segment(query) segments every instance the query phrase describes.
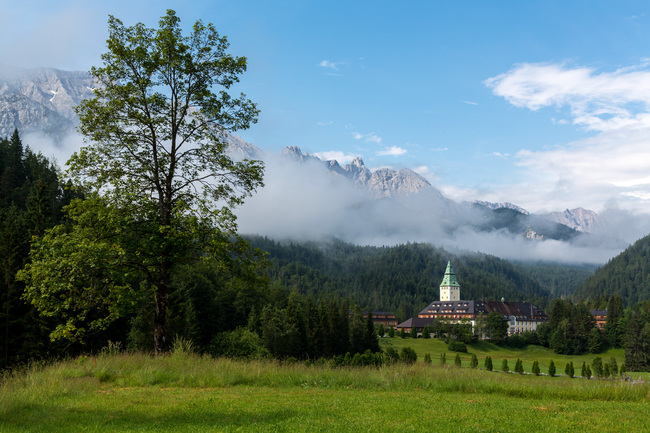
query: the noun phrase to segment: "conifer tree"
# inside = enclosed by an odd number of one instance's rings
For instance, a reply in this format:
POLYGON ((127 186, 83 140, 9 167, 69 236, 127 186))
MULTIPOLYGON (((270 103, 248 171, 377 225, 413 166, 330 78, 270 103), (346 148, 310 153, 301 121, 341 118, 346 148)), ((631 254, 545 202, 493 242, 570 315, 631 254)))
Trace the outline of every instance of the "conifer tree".
POLYGON ((486 370, 491 371, 492 371, 493 367, 493 365, 492 360, 490 356, 486 356, 485 362, 484 366, 485 365, 486 370))
POLYGON ((537 376, 539 376, 540 372, 539 362, 534 360, 532 368, 532 373, 536 375, 537 376))
POLYGON ((556 368, 553 360, 551 360, 549 364, 548 371, 549 376, 554 377, 556 373, 556 368))
POLYGON ((477 354, 472 354, 471 360, 470 363, 470 367, 473 369, 477 368, 478 364, 478 359, 476 355, 477 354))
POLYGON ((460 368, 462 366, 462 362, 460 356, 461 355, 457 353, 454 362, 456 367, 460 368))
POLYGON ((507 359, 504 359, 502 363, 502 364, 501 368, 503 372, 507 373, 509 372, 509 368, 508 364, 507 359))

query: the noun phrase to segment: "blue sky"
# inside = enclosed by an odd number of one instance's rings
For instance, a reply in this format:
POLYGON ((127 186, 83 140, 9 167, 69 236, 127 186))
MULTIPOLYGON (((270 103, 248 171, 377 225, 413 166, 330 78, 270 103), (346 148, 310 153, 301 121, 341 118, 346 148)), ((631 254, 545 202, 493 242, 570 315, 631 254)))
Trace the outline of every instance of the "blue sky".
POLYGON ((360 155, 368 167, 410 168, 421 174, 448 197, 458 200, 510 201, 537 213, 582 207, 599 212, 615 207, 643 213, 650 213, 650 3, 642 1, 404 1, 319 1, 170 1, 166 3, 147 1, 86 2, 82 1, 0 1, 0 62, 20 66, 46 66, 87 71, 105 49, 107 14, 113 14, 129 26, 139 21, 154 27, 167 8, 174 9, 188 28, 197 18, 212 23, 230 40, 232 54, 248 56, 249 67, 237 89, 245 92, 261 109, 259 123, 239 135, 266 151, 276 153, 289 144, 344 164, 360 155))

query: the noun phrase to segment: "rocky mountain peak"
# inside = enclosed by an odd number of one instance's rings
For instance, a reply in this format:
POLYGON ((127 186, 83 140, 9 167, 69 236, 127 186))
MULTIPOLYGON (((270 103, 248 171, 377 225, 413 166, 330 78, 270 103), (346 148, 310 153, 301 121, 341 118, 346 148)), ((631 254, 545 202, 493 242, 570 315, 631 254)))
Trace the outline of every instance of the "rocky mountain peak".
POLYGON ((545 215, 551 220, 567 226, 579 231, 589 233, 597 233, 606 229, 606 222, 595 212, 579 207, 571 210, 567 209, 562 212, 553 212, 545 215))
POLYGON ((36 68, 26 69, 4 66, 0 68, 0 127, 0 136, 8 136, 17 128, 21 134, 33 132, 42 132, 56 139, 60 139, 74 130, 78 122, 74 107, 84 99, 92 97, 93 79, 88 73, 76 71, 65 71, 49 68, 36 68))

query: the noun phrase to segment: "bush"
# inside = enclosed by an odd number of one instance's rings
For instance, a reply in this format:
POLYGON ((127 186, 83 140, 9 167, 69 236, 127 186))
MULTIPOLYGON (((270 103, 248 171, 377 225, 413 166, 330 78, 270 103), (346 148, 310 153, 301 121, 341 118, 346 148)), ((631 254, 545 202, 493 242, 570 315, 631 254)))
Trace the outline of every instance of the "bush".
POLYGON ((556 368, 553 360, 551 360, 549 364, 548 371, 549 376, 554 377, 556 373, 556 368))
POLYGON ((523 362, 518 358, 516 362, 514 371, 519 374, 523 374, 524 372, 523 366, 523 362))
POLYGON ((462 362, 459 354, 457 352, 454 362, 456 367, 460 368, 462 366, 462 362))
POLYGON ((592 367, 593 375, 597 378, 602 378, 604 373, 602 360, 600 357, 596 357, 593 361, 591 365, 592 367))
POLYGON ((470 367, 473 369, 477 368, 478 364, 478 359, 476 355, 477 354, 472 354, 472 357, 470 363, 470 367))
POLYGON ((448 345, 448 350, 455 352, 467 353, 467 348, 466 344, 461 341, 457 340, 451 340, 448 345))
POLYGON ((565 373, 569 378, 573 378, 574 376, 575 371, 574 370, 573 362, 569 362, 571 363, 567 363, 565 369, 565 373))
POLYGON ((532 373, 536 375, 537 376, 539 376, 540 372, 539 362, 534 360, 532 368, 532 373))
POLYGON ((485 365, 486 370, 491 371, 493 370, 493 365, 492 360, 490 356, 486 356, 485 362, 484 366, 485 365))
POLYGON ((445 353, 441 353, 440 356, 440 365, 445 365, 446 363, 446 355, 445 353))
POLYGON ((414 364, 417 360, 417 355, 416 353, 412 348, 408 347, 403 347, 400 353, 400 361, 405 363, 408 364, 414 364))
POLYGON ((509 368, 508 364, 507 359, 504 359, 502 363, 502 367, 501 368, 503 372, 507 373, 509 372, 509 368))
POLYGON ((386 359, 388 363, 395 363, 399 361, 400 360, 400 356, 398 352, 392 347, 388 347, 386 350, 386 359))
POLYGON ((428 353, 426 353, 424 357, 424 362, 428 364, 431 364, 432 362, 431 355, 428 353))
POLYGON ((237 328, 236 330, 215 335, 206 351, 213 356, 220 356, 238 359, 257 359, 270 358, 271 354, 266 348, 262 339, 255 333, 243 328, 237 328))

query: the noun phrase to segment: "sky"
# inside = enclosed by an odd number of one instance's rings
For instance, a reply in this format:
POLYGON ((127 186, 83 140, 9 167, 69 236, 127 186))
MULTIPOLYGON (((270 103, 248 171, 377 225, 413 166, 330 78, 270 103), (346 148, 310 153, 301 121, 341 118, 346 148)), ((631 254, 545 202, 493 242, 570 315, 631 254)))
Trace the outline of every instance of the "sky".
POLYGON ((230 53, 248 58, 248 69, 234 90, 245 92, 261 109, 258 123, 238 135, 268 153, 278 153, 286 146, 298 146, 304 151, 345 164, 359 155, 369 168, 412 168, 450 199, 512 202, 532 212, 560 211, 580 207, 603 213, 619 208, 637 215, 650 214, 650 3, 645 1, 390 1, 168 1, 164 6, 158 1, 0 1, 0 62, 21 67, 45 66, 68 70, 87 70, 99 64, 107 36, 107 18, 110 13, 130 26, 140 21, 153 28, 168 7, 175 10, 187 28, 197 19, 212 23, 231 42, 230 53))

